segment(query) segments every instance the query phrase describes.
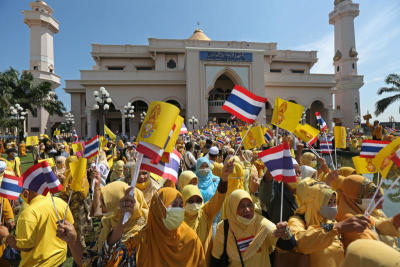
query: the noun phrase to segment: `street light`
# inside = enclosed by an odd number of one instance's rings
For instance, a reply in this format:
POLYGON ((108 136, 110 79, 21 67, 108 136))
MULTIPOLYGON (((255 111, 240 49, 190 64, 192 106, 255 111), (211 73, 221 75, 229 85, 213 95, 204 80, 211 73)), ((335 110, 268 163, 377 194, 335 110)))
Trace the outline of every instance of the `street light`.
MULTIPOLYGON (((27 115, 28 114, 26 110, 24 110, 24 108, 17 103, 13 106, 10 106, 9 110, 8 114, 9 112, 10 119, 15 120, 16 120, 17 127, 17 133, 20 126, 20 122, 22 122, 22 128, 27 115)), ((20 138, 20 134, 18 133, 17 139, 19 144, 20 138)))
POLYGON ((141 124, 143 122, 145 118, 147 113, 144 111, 141 113, 140 114, 140 118, 141 124))
POLYGON ((66 120, 67 130, 70 131, 72 130, 72 126, 75 122, 74 119, 74 115, 70 112, 68 112, 65 116, 66 120))
POLYGON ((100 111, 102 120, 100 122, 100 133, 104 135, 105 114, 105 113, 108 109, 109 110, 112 99, 108 96, 110 96, 109 92, 103 87, 100 87, 98 92, 97 90, 93 92, 93 96, 94 96, 96 102, 94 106, 93 104, 93 108, 94 110, 98 110, 100 111))
MULTIPOLYGON (((134 107, 129 101, 128 104, 124 106, 124 112, 125 118, 127 118, 128 119, 128 123, 129 123, 129 119, 132 119, 135 117, 134 112, 134 107)), ((123 134, 125 134, 124 132, 123 134)))
POLYGON ((192 130, 194 130, 195 125, 198 124, 198 119, 193 116, 192 116, 188 121, 191 126, 192 124, 192 130))

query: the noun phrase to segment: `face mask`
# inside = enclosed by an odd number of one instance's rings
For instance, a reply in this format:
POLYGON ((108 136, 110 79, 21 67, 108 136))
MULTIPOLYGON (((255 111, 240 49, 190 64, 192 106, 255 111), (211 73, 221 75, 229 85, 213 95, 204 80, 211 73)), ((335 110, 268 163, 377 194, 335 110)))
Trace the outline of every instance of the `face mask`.
POLYGON ((185 205, 185 212, 191 215, 196 215, 198 213, 202 206, 202 203, 189 203, 185 205))
POLYGON ((237 215, 237 220, 241 223, 247 225, 248 225, 254 220, 255 216, 253 215, 254 216, 250 219, 237 215))
POLYGON ((147 188, 150 182, 150 181, 151 180, 147 179, 148 180, 142 183, 136 183, 136 187, 141 190, 143 191, 144 190, 147 188))
POLYGON ((171 231, 176 229, 180 226, 184 219, 184 209, 179 207, 172 207, 166 209, 166 218, 163 218, 163 222, 166 228, 171 231))
POLYGON ((12 154, 14 158, 18 156, 18 154, 16 153, 12 153, 12 154))
POLYGON ((337 207, 337 206, 332 207, 326 206, 321 206, 320 209, 320 215, 326 219, 331 220, 333 220, 336 216, 338 212, 337 207))
POLYGON ((210 171, 210 169, 208 168, 204 169, 199 169, 198 173, 199 173, 200 176, 204 176, 208 175, 208 174, 210 171))
MULTIPOLYGON (((366 210, 371 202, 374 201, 370 198, 363 198, 362 201, 361 206, 363 210, 366 210)), ((371 205, 373 205, 372 203, 371 205)))

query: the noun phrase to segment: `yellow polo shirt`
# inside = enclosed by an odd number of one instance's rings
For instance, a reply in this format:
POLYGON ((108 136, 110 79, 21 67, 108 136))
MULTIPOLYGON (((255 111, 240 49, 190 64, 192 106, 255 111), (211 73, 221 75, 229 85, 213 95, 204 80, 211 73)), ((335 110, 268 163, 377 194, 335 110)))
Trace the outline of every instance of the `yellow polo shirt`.
MULTIPOLYGON (((39 195, 32 199, 28 206, 23 210, 19 216, 15 234, 18 248, 32 250, 25 252, 21 250, 21 259, 20 266, 27 266, 31 267, 38 266, 59 266, 66 260, 67 248, 67 243, 56 237, 57 223, 57 216, 49 193, 46 197, 39 195)), ((58 212, 61 218, 64 216, 67 205, 61 198, 54 197, 55 204, 58 212)), ((72 224, 75 222, 69 208, 65 219, 72 224)))

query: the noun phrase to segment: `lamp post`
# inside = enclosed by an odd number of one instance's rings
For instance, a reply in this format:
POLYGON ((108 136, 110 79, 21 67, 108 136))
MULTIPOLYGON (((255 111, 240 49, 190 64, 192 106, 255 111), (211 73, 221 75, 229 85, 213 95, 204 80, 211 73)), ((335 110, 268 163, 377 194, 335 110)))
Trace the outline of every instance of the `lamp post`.
POLYGON ((72 126, 75 122, 74 119, 74 115, 70 112, 68 112, 65 116, 66 119, 67 131, 70 132, 72 131, 72 126))
POLYGON ((147 113, 144 111, 140 113, 140 120, 142 124, 144 120, 147 113))
MULTIPOLYGON (((129 101, 128 104, 124 106, 124 114, 125 118, 128 118, 128 124, 131 118, 132 120, 135 117, 134 112, 134 107, 129 101)), ((122 134, 126 134, 125 132, 122 134)))
MULTIPOLYGON (((22 128, 24 128, 23 125, 25 124, 23 124, 25 120, 27 115, 27 111, 25 110, 24 110, 18 103, 13 106, 10 106, 9 111, 9 113, 10 119, 15 120, 16 120, 17 137, 17 141, 18 143, 20 142, 21 132, 19 131, 20 125, 21 120, 22 122, 22 128)), ((23 132, 23 129, 22 130, 23 132)))
POLYGON ((95 98, 96 103, 93 107, 94 110, 98 110, 101 114, 101 119, 99 127, 100 132, 97 134, 101 134, 104 135, 105 114, 105 113, 108 109, 109 110, 112 100, 109 93, 104 87, 100 87, 99 91, 95 91, 94 90, 93 95, 95 98))
POLYGON ((198 124, 198 119, 193 116, 192 116, 188 121, 191 126, 192 124, 192 130, 194 130, 195 125, 198 124))

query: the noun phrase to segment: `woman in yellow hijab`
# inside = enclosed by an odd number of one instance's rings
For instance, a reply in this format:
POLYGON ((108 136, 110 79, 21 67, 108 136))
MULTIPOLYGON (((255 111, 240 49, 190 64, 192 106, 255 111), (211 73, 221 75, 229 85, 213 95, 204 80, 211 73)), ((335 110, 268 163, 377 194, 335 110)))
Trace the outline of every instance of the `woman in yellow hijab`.
MULTIPOLYGON (((195 266, 204 267, 206 266, 203 248, 199 239, 195 232, 187 224, 183 222, 184 217, 183 198, 180 192, 173 188, 167 187, 160 189, 152 198, 147 224, 138 234, 131 237, 125 244, 127 247, 136 249, 136 260, 137 266, 143 267, 164 266, 183 266, 188 267, 195 266)), ((117 266, 118 262, 115 262, 115 252, 114 244, 120 242, 113 237, 116 230, 108 237, 104 247, 108 247, 108 257, 103 259, 107 264, 107 266, 117 266)), ((129 188, 120 203, 121 212, 129 211, 135 217, 136 209, 132 210, 132 204, 135 201, 129 195, 129 188)), ((122 225, 122 215, 119 224, 115 229, 119 229, 122 225)), ((126 266, 123 262, 119 266, 126 266)))
POLYGON ((221 179, 218 185, 216 192, 208 202, 204 204, 203 198, 200 191, 196 185, 192 185, 190 184, 185 186, 182 191, 185 213, 184 221, 196 232, 202 243, 207 262, 211 253, 212 241, 212 229, 213 221, 221 208, 226 195, 228 184, 227 182, 229 173, 233 170, 233 162, 226 164, 222 172, 221 179))
POLYGON ((288 223, 290 228, 296 239, 297 243, 294 251, 309 255, 309 259, 310 267, 316 267, 320 266, 329 267, 333 267, 340 266, 344 256, 344 249, 339 237, 339 232, 333 222, 337 213, 336 198, 336 193, 328 186, 324 183, 318 182, 311 178, 305 178, 297 185, 297 195, 300 205, 296 211, 294 216, 290 218, 288 223))
POLYGON ((150 206, 151 200, 154 195, 160 187, 160 185, 153 179, 151 177, 150 173, 146 171, 142 170, 139 173, 138 180, 137 178, 136 188, 142 191, 143 194, 146 202, 148 206, 150 206))
MULTIPOLYGON (((229 227, 226 250, 230 262, 229 266, 233 267, 250 266, 271 266, 269 256, 269 254, 273 251, 278 239, 283 237, 288 238, 290 243, 294 240, 289 237, 290 233, 288 230, 286 222, 278 223, 277 226, 262 216, 254 212, 254 205, 248 192, 239 189, 232 192, 228 198, 228 207, 226 211, 229 227)), ((218 224, 215 238, 212 250, 212 257, 219 258, 222 256, 224 249, 224 220, 218 224)), ((292 247, 288 246, 287 249, 291 249, 295 243, 291 243, 292 247)), ((281 238, 279 240, 284 242, 281 238)))
POLYGON ((301 165, 305 165, 309 166, 313 168, 316 168, 317 164, 317 160, 315 155, 313 153, 309 152, 305 152, 301 157, 300 162, 301 165))
POLYGON ((187 170, 185 171, 183 171, 179 176, 178 181, 178 185, 181 192, 182 192, 184 187, 189 184, 196 185, 198 184, 198 179, 193 171, 187 170))
POLYGON ((382 242, 373 240, 366 240, 360 239, 350 244, 347 250, 346 255, 344 259, 342 267, 391 267, 400 266, 400 253, 394 249, 388 246, 382 242))
MULTIPOLYGON (((125 196, 125 192, 130 186, 124 182, 119 181, 115 181, 101 188, 100 203, 102 210, 105 215, 102 219, 102 230, 98 239, 96 246, 99 252, 111 230, 115 229, 119 222, 121 217, 120 204, 121 199, 125 196)), ((134 215, 129 218, 128 222, 124 225, 122 237, 122 242, 124 242, 135 234, 146 225, 149 209, 141 191, 135 188, 134 194, 135 202, 134 215)))

